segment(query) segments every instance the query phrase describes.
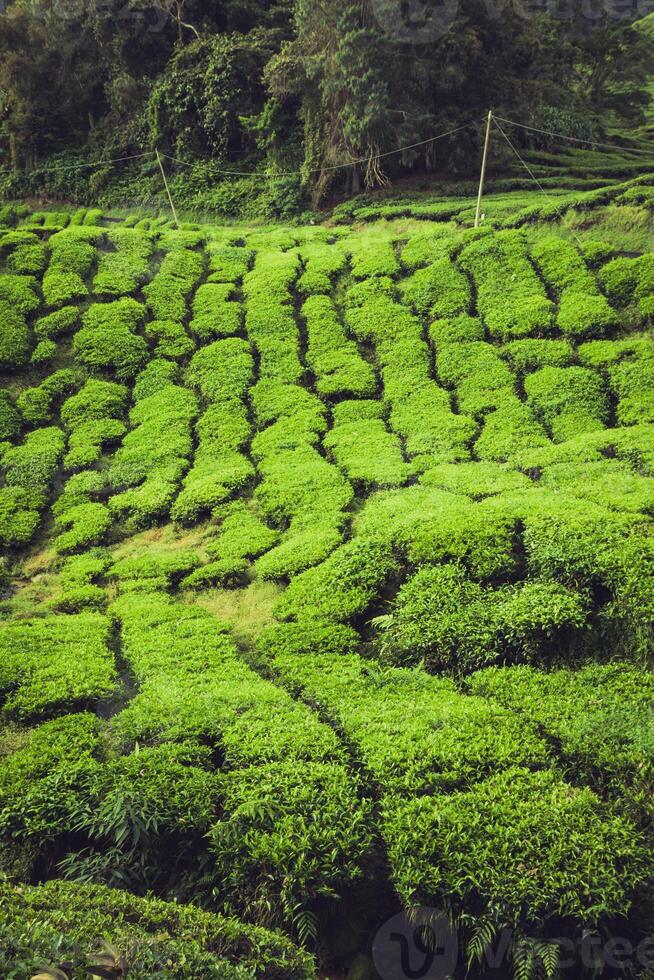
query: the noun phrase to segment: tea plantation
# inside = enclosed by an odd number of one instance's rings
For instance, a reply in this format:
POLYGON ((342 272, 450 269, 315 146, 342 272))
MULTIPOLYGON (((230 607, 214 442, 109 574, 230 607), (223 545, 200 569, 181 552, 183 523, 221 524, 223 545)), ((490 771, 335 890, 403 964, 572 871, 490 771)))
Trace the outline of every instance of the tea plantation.
POLYGON ((458 933, 459 975, 486 976, 484 949, 508 929, 506 977, 556 977, 561 937, 578 951, 585 936, 627 937, 635 946, 650 934, 654 915, 654 676, 651 671, 654 607, 654 254, 651 245, 654 178, 644 176, 587 191, 489 196, 481 229, 471 228, 471 198, 343 210, 321 226, 214 226, 100 213, 0 208, 0 654, 0 977, 27 979, 47 965, 53 977, 111 976, 185 978, 375 978, 371 944, 379 925, 403 908, 445 909, 458 933))

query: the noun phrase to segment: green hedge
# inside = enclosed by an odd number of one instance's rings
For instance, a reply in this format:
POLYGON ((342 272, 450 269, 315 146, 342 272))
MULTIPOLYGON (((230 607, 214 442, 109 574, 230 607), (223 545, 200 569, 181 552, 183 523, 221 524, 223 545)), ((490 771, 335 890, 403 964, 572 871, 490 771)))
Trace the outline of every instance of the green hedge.
POLYGON ((102 940, 108 937, 119 953, 126 956, 130 977, 139 980, 164 975, 177 980, 193 975, 220 980, 311 980, 315 971, 311 957, 298 949, 284 936, 222 916, 205 912, 191 906, 136 897, 126 892, 101 886, 53 881, 37 887, 26 888, 4 884, 0 886, 5 916, 0 932, 0 967, 7 976, 35 974, 44 963, 70 962, 75 975, 88 971, 88 965, 97 962, 102 940))
POLYGON ((332 301, 328 296, 316 295, 306 300, 302 307, 302 314, 306 322, 308 338, 306 357, 307 364, 315 376, 317 393, 325 398, 346 397, 364 397, 374 395, 377 383, 373 368, 359 353, 355 344, 347 338, 332 301))
POLYGON ((116 676, 113 656, 108 646, 109 624, 107 619, 96 614, 85 613, 75 616, 55 616, 23 620, 0 625, 0 647, 2 651, 2 667, 0 671, 0 686, 5 697, 4 712, 11 717, 33 718, 55 711, 66 710, 108 697, 114 692, 116 676))
POLYGON ((93 279, 92 290, 94 294, 115 297, 119 297, 135 292, 149 277, 150 261, 154 248, 151 237, 133 229, 119 227, 110 229, 106 234, 106 240, 109 248, 103 248, 98 255, 97 271, 93 279))

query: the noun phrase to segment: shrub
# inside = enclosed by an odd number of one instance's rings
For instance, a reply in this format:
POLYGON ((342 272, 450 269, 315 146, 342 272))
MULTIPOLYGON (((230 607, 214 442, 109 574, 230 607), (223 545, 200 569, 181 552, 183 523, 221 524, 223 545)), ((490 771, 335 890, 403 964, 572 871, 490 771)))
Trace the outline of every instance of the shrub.
POLYGON ((520 234, 512 231, 504 231, 484 235, 466 245, 460 255, 460 262, 463 268, 471 274, 477 288, 477 306, 491 334, 502 341, 546 332, 550 328, 552 320, 552 306, 527 257, 525 243, 520 234))
POLYGON ((651 790, 652 776, 650 748, 653 733, 649 706, 652 694, 652 680, 648 673, 625 664, 591 664, 578 670, 562 669, 545 673, 530 667, 511 669, 490 668, 472 677, 473 691, 511 710, 521 711, 550 738, 556 739, 565 764, 579 773, 601 794, 621 799, 639 821, 651 813, 651 790))
POLYGON ((401 283, 399 288, 404 303, 412 307, 417 313, 437 318, 448 318, 467 314, 471 303, 470 285, 465 275, 446 257, 439 260, 425 268, 419 269, 401 283))
POLYGON ((59 309, 47 315, 36 320, 34 327, 37 337, 41 339, 56 339, 76 328, 79 322, 80 313, 76 306, 64 306, 59 309))
POLYGON ((572 363, 574 356, 573 348, 568 340, 524 339, 510 342, 501 348, 501 355, 507 358, 515 371, 525 372, 548 366, 559 367, 567 367, 572 363))
POLYGON ((253 360, 247 343, 239 338, 230 338, 217 341, 197 351, 190 363, 186 377, 187 382, 198 387, 205 399, 211 401, 229 398, 242 398, 253 378, 253 360))
POLYGON ((22 315, 7 301, 0 299, 0 366, 5 369, 14 370, 21 368, 27 363, 31 349, 29 329, 22 315))
POLYGON ((475 452, 478 458, 485 461, 505 462, 511 460, 518 460, 522 455, 530 450, 539 449, 550 445, 549 440, 542 426, 534 416, 529 406, 524 404, 514 395, 498 403, 498 408, 484 417, 483 428, 475 443, 475 452))
POLYGON ((444 565, 422 568, 400 588, 385 639, 389 656, 397 663, 415 663, 423 659, 430 670, 455 670, 468 672, 486 663, 504 660, 512 662, 544 658, 556 640, 560 646, 564 637, 561 631, 583 628, 588 611, 582 597, 555 583, 527 582, 518 587, 509 586, 492 589, 485 588, 466 576, 459 567, 444 565))
POLYGON ((0 389, 0 440, 13 440, 20 433, 21 422, 19 413, 9 395, 6 391, 0 389))
POLYGON ((0 303, 6 304, 23 317, 27 316, 39 308, 39 300, 34 290, 35 282, 34 277, 6 274, 0 274, 0 303))
POLYGON ((110 417, 120 417, 124 413, 127 396, 127 390, 125 386, 112 382, 103 381, 89 378, 77 394, 66 400, 61 411, 62 424, 69 430, 74 429, 87 422, 110 417))
POLYGON ((570 289, 565 291, 561 298, 557 318, 557 324, 565 334, 579 339, 595 336, 602 336, 617 326, 619 321, 616 313, 609 305, 604 296, 577 292, 570 289))
POLYGON ((539 238, 532 247, 531 254, 548 284, 558 292, 570 291, 577 294, 591 295, 599 293, 595 278, 588 268, 575 246, 565 239, 553 235, 539 238))
POLYGON ((570 786, 555 771, 535 772, 516 767, 494 775, 471 788, 437 800, 425 797, 388 807, 387 833, 391 841, 389 859, 396 868, 395 886, 405 905, 438 903, 447 896, 456 906, 492 916, 494 909, 501 909, 501 921, 538 933, 548 920, 570 920, 579 932, 584 926, 596 926, 603 910, 608 915, 627 914, 635 890, 647 871, 647 862, 630 822, 608 814, 592 790, 570 786))
POLYGON ((200 254, 189 249, 174 246, 165 256, 157 273, 151 281, 145 286, 144 291, 150 311, 155 319, 183 322, 187 312, 187 300, 193 288, 201 277, 203 269, 203 258, 200 254))
POLYGON ((193 299, 193 317, 189 326, 190 331, 202 342, 219 337, 229 336, 239 332, 241 325, 241 318, 240 307, 238 303, 228 301, 233 291, 232 284, 205 283, 198 288, 193 299))
POLYGON ((186 333, 183 324, 170 320, 152 320, 146 323, 144 330, 146 338, 157 343, 153 352, 155 358, 169 358, 175 360, 181 360, 193 352, 195 348, 195 343, 186 333))
POLYGON ((341 763, 341 749, 332 730, 278 687, 260 678, 240 660, 226 632, 210 613, 195 606, 177 604, 162 595, 132 593, 117 600, 112 610, 121 623, 125 658, 139 680, 140 692, 116 721, 116 730, 128 738, 193 741, 221 745, 226 770, 216 778, 220 794, 220 818, 209 834, 215 861, 211 883, 222 891, 232 910, 241 909, 254 919, 281 922, 291 927, 298 908, 359 878, 361 858, 370 847, 369 804, 358 796, 358 782, 341 763), (324 848, 325 821, 336 830, 327 854, 324 848), (287 792, 271 794, 275 782, 281 775, 287 792), (256 870, 266 866, 266 878, 256 870))
POLYGON ((96 229, 84 229, 78 226, 54 234, 49 241, 51 252, 50 262, 44 276, 42 287, 45 304, 49 307, 58 307, 89 295, 85 280, 95 257, 95 245, 100 235, 100 231, 96 229))
POLYGON ((61 369, 50 375, 37 387, 23 389, 17 399, 17 405, 24 419, 34 425, 48 420, 53 413, 56 405, 79 383, 79 375, 72 369, 61 369))
POLYGON ((345 243, 345 249, 350 253, 351 259, 352 274, 355 279, 365 279, 369 277, 375 277, 394 276, 399 270, 399 265, 391 242, 375 232, 368 234, 363 232, 356 236, 351 236, 345 243))
POLYGON ((306 243, 301 250, 301 256, 304 263, 304 271, 298 282, 298 291, 305 295, 313 296, 330 292, 333 278, 345 268, 346 260, 345 252, 338 243, 330 244, 317 240, 306 243))
POLYGON ((356 539, 337 548, 325 561, 295 577, 277 604, 276 612, 280 619, 316 618, 326 620, 345 621, 364 612, 374 597, 388 580, 399 571, 391 550, 380 544, 356 539))
POLYGON ((315 971, 309 954, 297 949, 282 935, 188 906, 152 898, 139 898, 127 892, 99 885, 52 881, 36 887, 1 886, 6 917, 0 932, 2 949, 0 965, 6 974, 19 969, 35 973, 43 962, 70 961, 75 973, 83 973, 97 958, 95 954, 99 936, 108 936, 117 949, 127 953, 130 977, 141 980, 164 973, 175 980, 189 975, 222 977, 226 980, 240 980, 246 976, 276 980, 308 980, 315 971))
POLYGON ((119 382, 132 379, 146 361, 148 353, 147 346, 143 338, 133 333, 134 325, 142 318, 143 308, 129 299, 123 299, 111 303, 95 304, 84 314, 83 321, 84 325, 73 337, 73 353, 79 361, 93 372, 108 371, 114 373, 119 382))
POLYGON ((349 422, 335 426, 324 439, 324 447, 332 452, 335 460, 355 485, 362 485, 366 488, 375 487, 396 486, 405 482, 408 476, 408 468, 403 459, 400 443, 397 437, 387 431, 385 423, 380 420, 370 420, 349 422))
POLYGON ((608 417, 608 406, 602 380, 596 373, 586 368, 576 367, 560 368, 546 367, 528 376, 525 380, 525 389, 528 396, 528 403, 539 413, 550 430, 555 441, 563 441, 575 435, 603 428, 608 417))
POLYGON ((146 280, 149 273, 149 261, 153 251, 153 243, 151 237, 131 229, 120 227, 110 229, 107 233, 107 241, 113 250, 104 250, 99 253, 97 272, 93 280, 92 289, 95 294, 116 297, 135 292, 146 280))
POLYGON ((373 395, 377 384, 373 368, 359 355, 355 344, 347 338, 331 301, 327 296, 312 296, 303 304, 302 313, 307 323, 308 341, 306 357, 307 363, 316 377, 316 391, 323 397, 351 396, 362 397, 373 395))
POLYGON ((2 652, 2 668, 0 674, 0 686, 5 694, 5 710, 11 717, 32 718, 54 710, 70 709, 74 706, 108 697, 115 688, 115 670, 113 657, 108 647, 109 622, 103 617, 91 612, 72 616, 54 616, 23 620, 0 625, 0 648, 2 652))
POLYGON ((484 341, 484 327, 481 319, 465 314, 461 314, 452 318, 435 320, 429 327, 429 336, 432 343, 438 351, 443 345, 471 341, 484 341))
POLYGON ((112 523, 110 513, 107 507, 100 503, 89 502, 79 504, 64 511, 55 519, 55 526, 58 532, 55 542, 55 547, 58 553, 69 553, 91 545, 99 544, 104 538, 112 523))
POLYGON ((226 245, 220 242, 208 242, 207 249, 209 256, 209 282, 221 282, 236 283, 242 280, 249 268, 254 254, 252 250, 247 248, 233 245, 226 245))
POLYGON ((130 413, 130 421, 134 428, 128 433, 112 461, 109 471, 110 482, 116 489, 135 488, 131 492, 127 489, 108 500, 110 509, 114 514, 128 514, 135 527, 146 526, 169 509, 192 452, 191 424, 198 412, 197 400, 191 391, 169 384, 157 393, 139 401, 130 413))

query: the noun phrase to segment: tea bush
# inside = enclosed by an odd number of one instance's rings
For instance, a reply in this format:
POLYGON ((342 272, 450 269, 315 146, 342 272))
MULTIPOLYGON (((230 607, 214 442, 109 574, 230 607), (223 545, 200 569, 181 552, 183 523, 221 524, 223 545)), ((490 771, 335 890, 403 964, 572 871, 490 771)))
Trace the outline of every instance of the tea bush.
POLYGON ((321 397, 331 398, 341 396, 363 397, 374 395, 377 384, 373 368, 359 353, 354 343, 347 338, 332 302, 328 296, 311 296, 303 305, 302 312, 307 324, 308 340, 306 359, 308 365, 316 377, 316 390, 321 397))
POLYGON ((34 718, 57 711, 66 710, 108 697, 113 691, 115 684, 115 670, 113 656, 108 648, 109 624, 104 617, 91 613, 69 616, 53 616, 0 624, 0 647, 2 651, 2 668, 0 672, 0 686, 5 697, 4 711, 9 717, 34 718))
POLYGON ((491 335, 501 341, 533 335, 544 335, 552 326, 552 304, 528 259, 524 240, 519 234, 510 230, 483 235, 466 245, 459 256, 460 264, 472 277, 476 286, 478 309, 491 335))
POLYGON ((154 247, 151 237, 127 228, 111 228, 106 235, 107 242, 112 250, 103 250, 99 252, 97 270, 92 282, 92 291, 97 295, 116 297, 123 296, 136 291, 148 279, 150 259, 154 247))
POLYGON ((286 936, 199 909, 153 898, 141 898, 115 888, 53 880, 41 886, 26 888, 5 884, 1 886, 6 918, 0 930, 2 941, 1 967, 7 975, 19 969, 32 973, 38 970, 43 962, 68 961, 77 973, 96 961, 99 937, 108 936, 118 951, 126 951, 130 976, 142 980, 164 972, 172 979, 178 980, 190 974, 219 977, 225 980, 242 980, 267 977, 271 980, 307 980, 314 975, 314 966, 308 953, 296 949, 286 936))
POLYGON ((73 337, 73 353, 80 363, 94 373, 110 372, 119 381, 131 380, 144 365, 148 355, 148 349, 144 340, 134 332, 142 320, 145 311, 141 305, 130 299, 122 299, 111 303, 93 304, 83 316, 83 326, 73 337))
POLYGON ((9 301, 0 300, 0 323, 2 327, 0 331, 0 366, 4 369, 17 370, 24 366, 28 361, 31 349, 30 331, 25 320, 9 301))

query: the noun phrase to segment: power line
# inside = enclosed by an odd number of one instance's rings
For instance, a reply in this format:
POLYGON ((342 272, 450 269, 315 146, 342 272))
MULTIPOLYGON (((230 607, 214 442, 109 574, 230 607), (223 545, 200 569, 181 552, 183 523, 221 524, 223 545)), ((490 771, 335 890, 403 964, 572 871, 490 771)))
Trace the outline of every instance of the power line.
POLYGON ((602 147, 625 152, 648 154, 650 157, 654 156, 654 148, 649 149, 634 147, 625 147, 614 144, 602 142, 591 139, 585 139, 566 135, 545 130, 517 122, 494 114, 494 119, 498 119, 506 123, 528 131, 550 136, 560 139, 567 140, 577 143, 586 144, 596 147, 602 147))
MULTIPOLYGON (((73 170, 105 166, 109 164, 143 158, 147 156, 154 156, 154 151, 146 151, 141 153, 93 162, 82 164, 73 164, 47 168, 36 168, 27 175, 40 174, 73 170)), ((17 174, 20 172, 13 168, 0 170, 0 174, 17 174)))
MULTIPOLYGON (((215 172, 226 175, 242 177, 259 177, 265 179, 273 179, 289 176, 306 176, 310 174, 329 172, 349 167, 358 164, 367 163, 370 158, 366 157, 349 161, 345 163, 316 168, 305 171, 300 170, 271 173, 261 172, 245 172, 215 168, 215 172)), ((392 150, 373 155, 372 159, 380 159, 428 144, 455 134, 478 124, 476 119, 460 126, 424 140, 392 150)), ((161 154, 165 158, 183 166, 192 167, 197 165, 166 154, 161 154)))
MULTIPOLYGON (((497 117, 493 114, 492 119, 498 129, 520 162, 545 196, 553 202, 556 211, 560 219, 564 218, 563 212, 558 208, 556 200, 552 195, 549 195, 526 162, 522 157, 508 136, 497 121, 497 117)), ((582 242, 571 228, 572 233, 581 248, 582 242)))

